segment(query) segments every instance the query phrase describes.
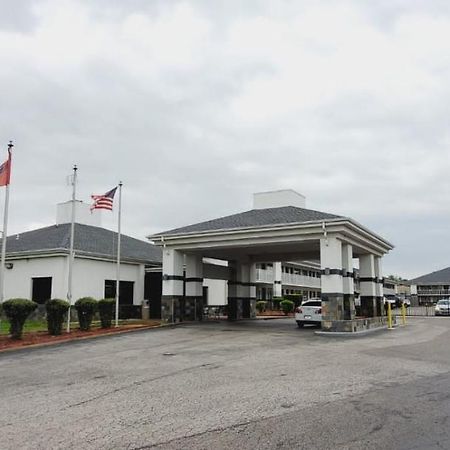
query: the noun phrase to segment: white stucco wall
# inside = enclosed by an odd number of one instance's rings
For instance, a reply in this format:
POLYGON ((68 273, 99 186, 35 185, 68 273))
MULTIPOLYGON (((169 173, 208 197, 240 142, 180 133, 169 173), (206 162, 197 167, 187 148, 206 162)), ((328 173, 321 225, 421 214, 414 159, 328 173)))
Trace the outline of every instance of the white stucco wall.
POLYGON ((14 298, 27 298, 31 299, 32 291, 32 278, 37 277, 52 277, 52 297, 65 299, 67 291, 66 257, 61 256, 59 257, 33 258, 17 260, 7 260, 14 265, 12 269, 5 269, 5 299, 14 298))
POLYGON ((228 288, 227 281, 223 280, 211 279, 204 279, 203 285, 208 287, 208 304, 213 305, 226 305, 228 302, 228 288))
MULTIPOLYGON (((8 261, 14 264, 13 269, 5 270, 5 299, 17 297, 31 298, 32 292, 32 277, 52 277, 52 290, 51 297, 65 299, 67 295, 68 258, 63 256, 52 256, 54 257, 33 258, 8 261)), ((79 258, 75 258, 73 269, 73 301, 84 296, 91 296, 97 299, 104 298, 104 284, 106 279, 116 280, 116 264, 112 262, 79 258)), ((145 273, 143 264, 130 264, 122 263, 121 268, 121 280, 134 282, 134 304, 140 305, 144 297, 144 281, 145 273)))

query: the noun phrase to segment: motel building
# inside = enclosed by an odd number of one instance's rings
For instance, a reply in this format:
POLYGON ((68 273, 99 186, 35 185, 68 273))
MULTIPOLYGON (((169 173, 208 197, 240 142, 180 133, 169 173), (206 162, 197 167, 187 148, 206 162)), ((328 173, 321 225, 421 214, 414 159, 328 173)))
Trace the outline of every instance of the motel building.
MULTIPOLYGON (((322 298, 322 331, 353 332, 386 325, 383 303, 382 257, 394 247, 389 242, 348 217, 307 209, 304 196, 292 190, 255 193, 251 210, 159 233, 149 237, 150 242, 122 235, 121 277, 119 298, 121 318, 141 317, 142 305, 149 306, 150 317, 168 322, 202 319, 207 305, 226 305, 228 320, 238 320, 256 317, 256 300, 270 300, 293 296, 299 301, 318 297, 322 298)), ((5 298, 29 298, 42 305, 50 298, 67 298, 71 201, 57 205, 56 224, 7 237, 6 249, 5 298)), ((114 298, 116 287, 117 233, 102 227, 100 212, 89 213, 89 205, 77 200, 74 243, 75 257, 73 267, 73 301, 81 297, 114 298)))
POLYGON ((161 313, 162 319, 168 321, 201 319, 202 305, 226 303, 229 320, 236 320, 254 317, 256 300, 273 298, 297 293, 306 298, 317 296, 320 291, 322 302, 322 331, 355 332, 386 326, 383 302, 382 257, 394 247, 385 239, 348 217, 307 209, 304 196, 291 190, 254 193, 253 208, 248 211, 154 234, 148 238, 162 250, 162 282, 161 313), (358 296, 360 316, 356 316, 355 291, 358 296), (358 293, 355 289, 355 267, 359 276, 358 293))

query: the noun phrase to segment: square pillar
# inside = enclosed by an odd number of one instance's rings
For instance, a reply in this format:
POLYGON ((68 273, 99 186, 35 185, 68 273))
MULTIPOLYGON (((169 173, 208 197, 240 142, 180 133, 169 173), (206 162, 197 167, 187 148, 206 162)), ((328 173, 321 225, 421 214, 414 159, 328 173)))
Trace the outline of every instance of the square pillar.
POLYGON ((385 314, 384 303, 383 301, 384 297, 383 286, 382 263, 382 258, 378 256, 374 257, 376 285, 375 287, 376 303, 377 316, 381 316, 385 314))
POLYGON ((250 264, 249 273, 249 292, 250 312, 250 318, 256 318, 256 265, 257 264, 254 263, 250 264))
POLYGON ((168 322, 175 322, 181 319, 181 304, 184 294, 184 276, 183 272, 184 254, 177 250, 170 248, 164 248, 162 254, 163 258, 162 265, 162 288, 161 311, 161 318, 168 322))
POLYGON ((376 298, 376 286, 375 263, 375 258, 373 254, 366 254, 364 255, 360 255, 359 259, 360 263, 360 288, 361 310, 361 314, 366 317, 376 317, 377 313, 376 298))
POLYGON ((186 255, 185 262, 186 267, 185 270, 185 282, 186 284, 185 291, 184 318, 188 320, 201 320, 203 307, 203 260, 202 256, 196 255, 186 255))
POLYGON ((344 305, 344 320, 353 320, 355 317, 354 286, 353 256, 353 250, 352 245, 348 244, 342 244, 342 267, 343 283, 344 305))
POLYGON ((240 304, 238 294, 239 279, 240 273, 238 273, 238 265, 234 262, 229 261, 229 265, 231 273, 231 277, 228 281, 228 299, 227 314, 228 320, 233 321, 240 318, 239 310, 240 312, 240 304))
POLYGON ((282 266, 281 262, 274 262, 273 265, 274 275, 273 294, 273 298, 281 298, 282 296, 282 266))
POLYGON ((320 238, 321 279, 322 317, 322 324, 324 329, 332 329, 332 321, 337 321, 344 320, 344 296, 343 287, 342 264, 343 260, 342 251, 342 242, 334 236, 320 238))

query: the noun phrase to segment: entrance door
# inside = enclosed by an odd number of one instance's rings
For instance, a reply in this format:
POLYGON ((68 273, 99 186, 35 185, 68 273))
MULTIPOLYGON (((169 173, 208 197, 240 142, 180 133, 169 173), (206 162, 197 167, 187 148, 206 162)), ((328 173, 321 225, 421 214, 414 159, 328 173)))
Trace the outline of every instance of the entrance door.
POLYGON ((52 277, 37 277, 32 279, 32 301, 33 301, 39 304, 43 304, 51 298, 52 281, 52 277))

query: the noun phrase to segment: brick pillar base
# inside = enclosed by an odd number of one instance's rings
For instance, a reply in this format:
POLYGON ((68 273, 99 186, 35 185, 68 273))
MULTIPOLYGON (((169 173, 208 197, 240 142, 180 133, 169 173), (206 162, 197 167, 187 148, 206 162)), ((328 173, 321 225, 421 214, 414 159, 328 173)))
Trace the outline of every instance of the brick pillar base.
POLYGON ((362 296, 360 297, 361 301, 361 315, 365 317, 374 317, 376 313, 376 309, 375 302, 376 298, 372 296, 362 296))
POLYGON ((322 303, 322 320, 329 321, 344 320, 344 295, 339 293, 322 293, 321 297, 322 303))

